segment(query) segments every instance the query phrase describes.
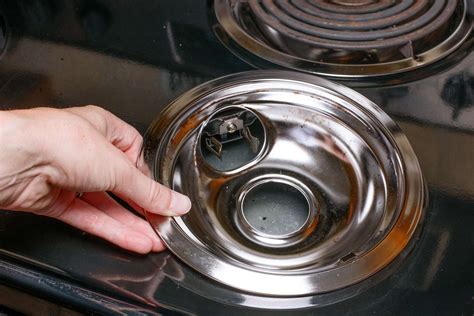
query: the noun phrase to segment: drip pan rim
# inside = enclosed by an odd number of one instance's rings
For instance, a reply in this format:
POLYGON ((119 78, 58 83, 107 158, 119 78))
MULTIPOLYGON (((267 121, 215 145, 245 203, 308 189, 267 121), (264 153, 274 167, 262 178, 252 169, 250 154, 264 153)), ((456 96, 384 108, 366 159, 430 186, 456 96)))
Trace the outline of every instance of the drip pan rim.
MULTIPOLYGON (((231 252, 221 251, 218 256, 209 236, 196 235, 192 226, 186 217, 166 218, 147 213, 148 220, 172 252, 192 268, 217 281, 242 291, 262 296, 281 297, 292 297, 331 292, 357 283, 371 276, 385 267, 403 251, 413 237, 422 216, 426 198, 423 179, 417 159, 407 139, 396 124, 376 105, 360 94, 344 86, 310 75, 285 71, 252 71, 222 77, 203 84, 185 93, 170 104, 153 124, 145 136, 144 145, 145 159, 157 181, 162 181, 165 185, 173 186, 173 179, 180 170, 176 169, 176 155, 183 151, 185 142, 192 138, 192 132, 200 129, 200 124, 211 114, 228 103, 223 102, 232 95, 234 102, 240 95, 235 92, 260 86, 259 93, 265 94, 273 88, 278 90, 278 84, 290 89, 299 89, 335 99, 337 106, 346 111, 348 116, 360 120, 360 117, 371 122, 370 128, 386 138, 386 141, 393 145, 393 160, 398 173, 395 190, 388 195, 395 194, 394 201, 390 207, 398 210, 392 214, 390 225, 380 220, 377 225, 385 225, 384 236, 377 237, 372 245, 346 262, 341 262, 323 269, 312 269, 276 268, 272 270, 264 266, 249 269, 244 255, 241 263, 231 252), (174 138, 179 130, 181 138, 174 138)), ((274 107, 259 108, 264 112, 274 107)), ((249 100, 240 101, 244 104, 249 104, 249 100)), ((215 235, 226 239, 226 235, 215 235)), ((206 216, 218 216, 215 214, 207 214, 206 216)), ((333 106, 327 102, 328 109, 333 106)), ((355 217, 352 221, 361 220, 355 217)), ((325 207, 323 202, 321 213, 325 207)))
POLYGON ((235 19, 229 0, 214 0, 215 13, 218 23, 215 27, 217 38, 233 53, 244 61, 250 64, 261 64, 258 59, 286 69, 319 75, 337 79, 346 79, 380 77, 408 72, 435 63, 454 52, 469 39, 472 33, 474 23, 467 13, 467 5, 466 0, 460 0, 464 8, 460 22, 452 33, 444 41, 433 47, 414 56, 392 61, 365 64, 345 63, 344 64, 312 60, 294 55, 274 48, 249 34, 235 19), (251 58, 258 58, 255 62, 251 58))

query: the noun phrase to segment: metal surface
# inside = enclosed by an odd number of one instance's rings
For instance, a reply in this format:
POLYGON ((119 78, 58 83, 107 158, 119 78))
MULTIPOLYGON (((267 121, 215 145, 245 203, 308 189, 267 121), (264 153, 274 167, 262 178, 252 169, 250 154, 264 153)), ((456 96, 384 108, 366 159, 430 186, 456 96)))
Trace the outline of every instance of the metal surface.
POLYGON ((313 76, 281 71, 258 71, 232 75, 206 83, 184 94, 169 105, 152 125, 145 138, 145 157, 157 180, 189 196, 193 204, 192 212, 179 218, 165 218, 148 214, 150 221, 170 249, 185 262, 202 273, 220 282, 247 292, 271 296, 296 296, 328 292, 356 283, 372 275, 390 263, 408 244, 421 218, 425 196, 420 168, 408 141, 393 121, 374 104, 355 91, 313 76), (259 154, 231 169, 217 170, 207 163, 200 149, 202 134, 221 113, 226 120, 230 109, 252 111, 264 127, 259 154), (254 214, 253 225, 247 218, 254 214))
MULTIPOLYGON (((429 200, 422 228, 414 247, 410 247, 390 265, 372 277, 353 286, 329 293, 301 297, 269 298, 241 292, 213 281, 190 268, 169 251, 145 256, 135 255, 52 219, 25 213, 0 211, 0 283, 89 314, 155 314, 242 315, 397 315, 471 315, 474 307, 474 262, 472 230, 474 223, 474 101, 472 93, 472 80, 474 76, 474 57, 471 38, 454 53, 434 64, 384 80, 377 78, 358 79, 358 91, 377 104, 401 127, 415 150, 429 190, 429 200)), ((249 65, 230 53, 214 35, 213 10, 205 1, 185 0, 181 1, 115 0, 89 1, 33 0, 29 1, 0 1, 0 8, 9 28, 9 40, 0 61, 0 109, 9 109, 46 105, 59 108, 78 104, 98 104, 144 132, 165 105, 186 91, 203 82, 228 74, 252 69, 249 65)))
POLYGON ((404 72, 428 65, 445 57, 454 51, 466 40, 472 29, 472 21, 468 18, 465 1, 411 1, 384 3, 378 3, 377 6, 384 6, 379 12, 371 11, 371 6, 355 6, 351 3, 347 4, 331 4, 321 1, 308 2, 299 0, 291 1, 248 1, 216 0, 213 5, 221 28, 217 33, 228 48, 239 56, 253 64, 253 58, 248 56, 243 50, 276 65, 295 70, 339 78, 349 78, 386 75, 404 72))

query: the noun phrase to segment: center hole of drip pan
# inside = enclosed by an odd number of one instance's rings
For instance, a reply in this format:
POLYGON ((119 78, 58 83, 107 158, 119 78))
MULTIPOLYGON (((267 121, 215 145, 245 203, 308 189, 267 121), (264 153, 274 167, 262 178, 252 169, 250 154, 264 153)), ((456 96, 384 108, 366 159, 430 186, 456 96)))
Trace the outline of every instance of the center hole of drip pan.
POLYGON ((278 181, 269 181, 253 186, 245 195, 242 202, 242 212, 244 219, 251 228, 258 234, 262 234, 276 238, 292 235, 304 228, 310 216, 310 206, 303 192, 291 184, 278 181))

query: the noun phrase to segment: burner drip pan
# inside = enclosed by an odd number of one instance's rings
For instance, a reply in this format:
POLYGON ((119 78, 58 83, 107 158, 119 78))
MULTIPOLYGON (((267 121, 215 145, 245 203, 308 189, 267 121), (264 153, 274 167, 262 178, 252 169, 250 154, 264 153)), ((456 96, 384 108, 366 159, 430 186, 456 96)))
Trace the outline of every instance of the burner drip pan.
POLYGON ((224 284, 249 293, 274 297, 293 297, 333 291, 354 284, 371 276, 385 267, 402 253, 412 238, 420 220, 425 199, 423 180, 417 160, 406 138, 397 126, 381 109, 353 90, 309 75, 279 71, 257 71, 228 76, 204 84, 186 93, 170 104, 150 128, 145 138, 145 158, 156 180, 189 196, 193 204, 192 210, 183 217, 169 218, 148 214, 148 219, 172 252, 197 271, 224 284))
POLYGON ((252 55, 274 64, 301 71, 341 77, 354 77, 384 75, 407 71, 432 63, 448 55, 461 45, 468 37, 472 28, 472 23, 466 12, 466 3, 462 0, 409 0, 405 1, 385 0, 378 1, 324 0, 254 0, 246 1, 224 0, 215 0, 214 5, 217 18, 222 29, 218 34, 226 45, 238 55, 253 64, 252 55))

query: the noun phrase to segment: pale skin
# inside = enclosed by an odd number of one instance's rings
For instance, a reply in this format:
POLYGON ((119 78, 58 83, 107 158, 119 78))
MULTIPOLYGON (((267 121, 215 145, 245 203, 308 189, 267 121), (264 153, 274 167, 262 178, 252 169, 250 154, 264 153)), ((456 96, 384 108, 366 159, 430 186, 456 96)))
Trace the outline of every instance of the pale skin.
POLYGON ((132 206, 140 213, 149 212, 163 216, 179 216, 189 211, 191 204, 187 197, 171 190, 150 179, 140 154, 142 137, 135 129, 111 113, 96 106, 86 106, 64 109, 39 108, 26 110, 0 111, 0 209, 29 212, 39 215, 52 217, 99 237, 128 250, 143 254, 164 249, 163 243, 145 220, 129 211, 114 200, 106 192, 112 192, 132 206))

